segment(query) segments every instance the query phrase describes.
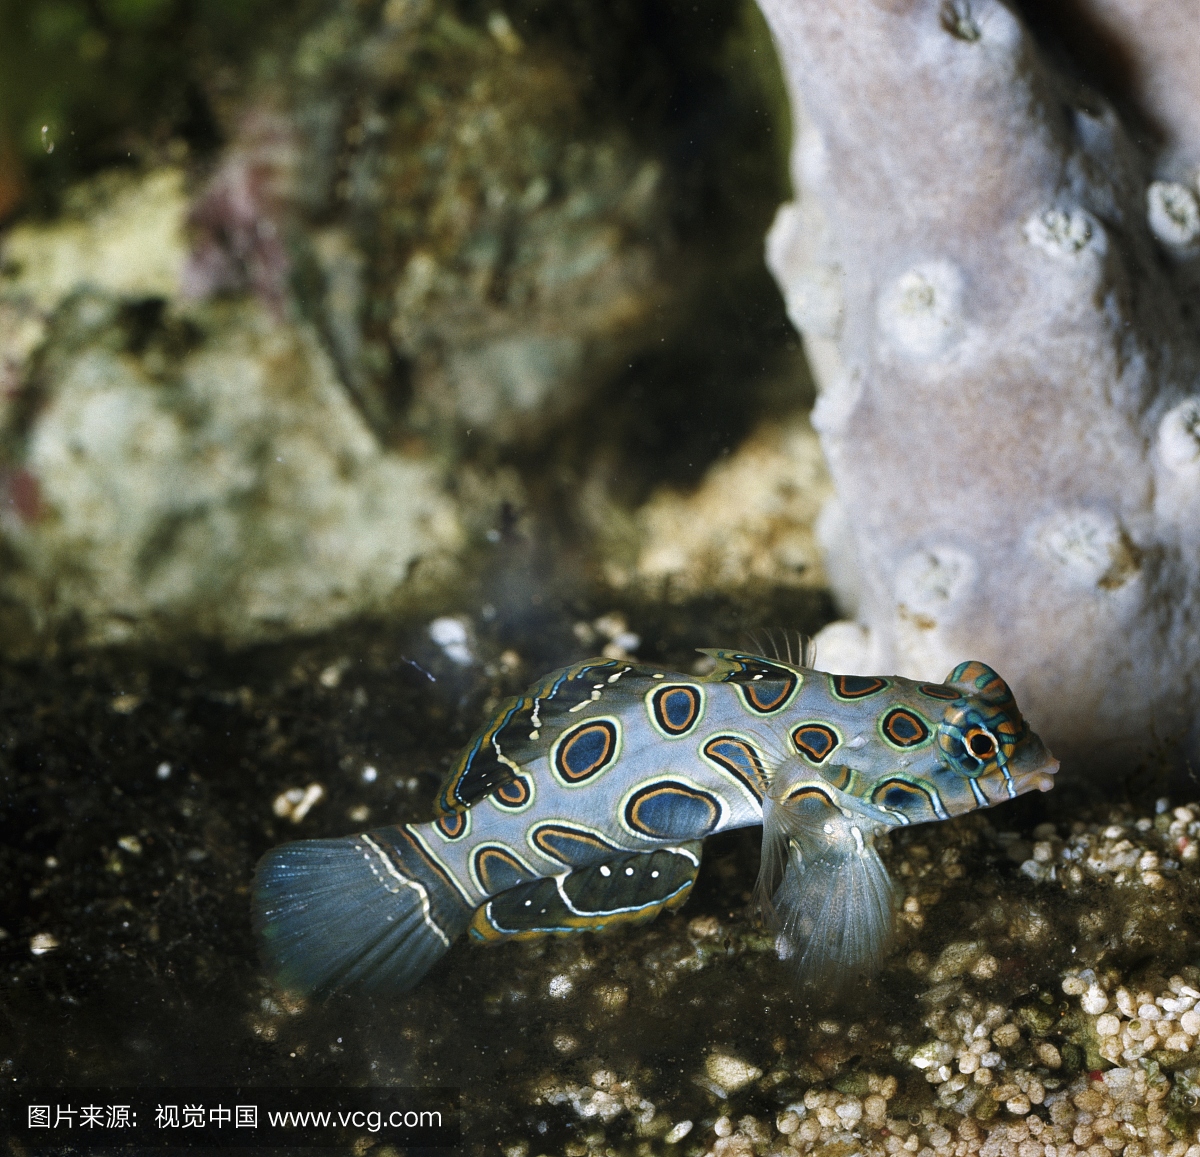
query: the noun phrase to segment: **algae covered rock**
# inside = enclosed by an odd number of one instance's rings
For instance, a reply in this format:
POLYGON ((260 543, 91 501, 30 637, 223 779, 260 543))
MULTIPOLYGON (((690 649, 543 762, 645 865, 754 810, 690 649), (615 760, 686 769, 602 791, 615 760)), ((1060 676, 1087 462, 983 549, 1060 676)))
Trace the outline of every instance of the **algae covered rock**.
POLYGON ((384 448, 354 407, 310 324, 283 320, 256 301, 216 303, 181 313, 166 299, 183 266, 181 230, 185 207, 175 177, 158 172, 124 187, 95 218, 13 231, 4 250, 3 315, 13 336, 9 371, 20 392, 8 404, 4 434, 7 449, 4 596, 27 626, 77 625, 84 638, 102 643, 185 631, 243 642, 287 630, 316 630, 350 614, 382 608, 402 589, 419 589, 422 566, 435 572, 462 545, 458 521, 435 465, 384 448), (163 224, 149 236, 102 225, 140 218, 163 224))
POLYGON ((567 414, 645 339, 644 326, 668 297, 664 259, 670 252, 662 165, 617 129, 587 124, 584 87, 568 61, 523 44, 503 18, 492 18, 484 31, 460 27, 454 38, 443 32, 422 69, 378 66, 379 100, 393 100, 398 110, 375 140, 365 127, 347 194, 352 212, 372 220, 373 274, 391 289, 389 331, 395 352, 412 366, 414 398, 407 420, 419 429, 470 428, 477 437, 499 442, 534 438, 567 414))
POLYGON ((488 446, 537 439, 568 414, 646 339, 645 326, 672 294, 664 261, 672 250, 663 162, 607 113, 578 54, 545 36, 526 43, 503 12, 477 18, 456 4, 407 0, 383 5, 328 4, 281 63, 281 73, 230 119, 230 140, 191 211, 196 238, 185 286, 195 298, 243 287, 276 302, 293 292, 323 333, 340 374, 377 431, 421 437, 451 456, 468 435, 488 446))
MULTIPOLYGON (((2 591, 10 646, 27 647, 45 630, 100 642, 209 635, 234 643, 317 628, 355 614, 422 608, 448 612, 495 542, 545 543, 565 527, 572 584, 624 570, 657 581, 684 569, 684 596, 729 585, 819 582, 809 525, 821 476, 809 441, 756 436, 738 459, 742 473, 716 471, 688 509, 677 465, 698 479, 713 456, 764 423, 761 389, 724 399, 729 382, 762 377, 770 360, 725 322, 764 312, 775 338, 791 340, 757 247, 782 178, 762 91, 769 44, 752 6, 696 5, 668 35, 669 4, 557 5, 517 0, 503 10, 465 0, 317 0, 276 21, 261 9, 262 43, 195 60, 197 116, 129 117, 120 168, 86 150, 66 154, 64 124, 47 122, 56 162, 28 166, 29 195, 0 238, 0 476, 4 499, 2 591), (591 478, 604 493, 602 528, 581 515, 591 478), (694 535, 697 517, 718 521, 708 540, 694 535), (636 523, 634 535, 610 559, 606 547, 636 523)), ((187 24, 189 14, 167 2, 130 37, 187 24)))
POLYGON ((562 419, 629 349, 664 286, 653 235, 662 210, 661 166, 620 131, 592 124, 583 105, 584 74, 548 48, 528 48, 503 17, 469 24, 451 4, 393 3, 382 5, 327 4, 308 9, 308 24, 264 59, 266 81, 245 81, 246 97, 226 108, 229 142, 208 166, 150 166, 142 175, 111 169, 67 191, 54 215, 17 224, 0 238, 0 307, 5 573, 9 646, 26 647, 34 632, 60 628, 101 643, 199 633, 235 642, 320 628, 354 614, 420 606, 461 567, 467 535, 522 489, 510 472, 461 467, 461 439, 485 446, 538 435, 562 419))

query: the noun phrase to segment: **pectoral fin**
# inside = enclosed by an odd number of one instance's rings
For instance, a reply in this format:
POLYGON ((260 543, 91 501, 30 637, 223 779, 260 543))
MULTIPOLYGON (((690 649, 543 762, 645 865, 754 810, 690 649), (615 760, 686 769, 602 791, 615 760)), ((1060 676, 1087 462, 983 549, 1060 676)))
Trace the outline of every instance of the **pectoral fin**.
POLYGON ((894 934, 895 888, 874 846, 875 829, 868 821, 846 817, 834 802, 827 785, 803 782, 765 801, 762 868, 757 887, 758 904, 779 934, 780 955, 791 962, 803 983, 835 990, 882 965, 894 934))

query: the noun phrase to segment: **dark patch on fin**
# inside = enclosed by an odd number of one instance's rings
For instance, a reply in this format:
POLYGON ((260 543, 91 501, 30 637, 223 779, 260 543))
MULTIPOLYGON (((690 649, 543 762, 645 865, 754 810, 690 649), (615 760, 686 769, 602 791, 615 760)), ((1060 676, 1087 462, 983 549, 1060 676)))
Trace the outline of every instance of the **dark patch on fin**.
POLYGON ((674 908, 684 902, 695 880, 700 860, 700 841, 690 841, 677 847, 659 849, 649 853, 631 853, 557 876, 527 883, 495 896, 476 912, 469 931, 476 940, 525 939, 600 930, 619 924, 640 924, 652 920, 665 908, 674 908))
POLYGON ((435 803, 440 813, 458 811, 491 794, 514 779, 517 769, 543 754, 548 748, 546 725, 554 720, 577 719, 569 713, 571 708, 591 698, 595 682, 605 683, 616 672, 632 665, 602 658, 587 661, 551 673, 530 687, 523 695, 503 701, 486 724, 474 735, 446 776, 435 803))

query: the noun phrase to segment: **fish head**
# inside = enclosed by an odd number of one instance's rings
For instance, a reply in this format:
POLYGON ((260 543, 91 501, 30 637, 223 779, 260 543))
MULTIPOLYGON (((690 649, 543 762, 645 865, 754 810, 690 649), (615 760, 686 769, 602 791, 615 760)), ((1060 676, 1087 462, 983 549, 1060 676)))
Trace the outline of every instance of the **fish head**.
MULTIPOLYGON (((889 770, 875 779, 869 798, 896 825, 942 819, 1001 803, 1033 790, 1050 791, 1059 764, 1024 719, 1007 684, 992 668, 976 660, 959 664, 941 684, 913 684, 926 714, 919 723, 923 732, 925 717, 933 725, 931 734, 903 760, 900 772, 889 770), (941 704, 940 717, 928 709, 939 700, 941 704)), ((911 713, 900 707, 883 718, 883 729, 905 726, 911 713)))
POLYGON ((948 704, 937 729, 937 745, 946 763, 969 784, 975 783, 991 805, 1033 790, 1050 791, 1059 764, 1024 719, 1006 682, 991 668, 977 660, 960 664, 948 676, 945 683, 963 693, 960 699, 948 704))

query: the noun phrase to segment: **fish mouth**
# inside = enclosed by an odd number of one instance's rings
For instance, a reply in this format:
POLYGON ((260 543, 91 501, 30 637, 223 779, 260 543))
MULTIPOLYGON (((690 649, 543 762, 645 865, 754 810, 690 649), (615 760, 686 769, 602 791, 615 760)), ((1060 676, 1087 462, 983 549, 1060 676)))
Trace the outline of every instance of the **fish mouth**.
POLYGON ((1021 769, 1009 768, 1014 786, 1018 794, 1035 790, 1043 792, 1049 792, 1054 786, 1054 776, 1060 768, 1060 762, 1052 757, 1048 757, 1034 767, 1021 769))

